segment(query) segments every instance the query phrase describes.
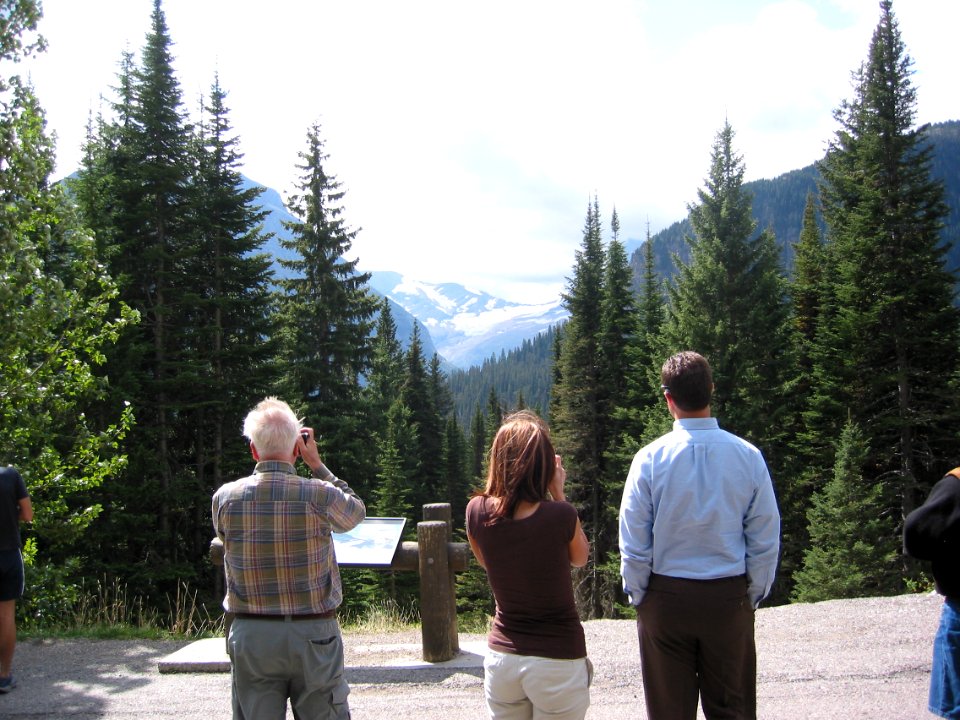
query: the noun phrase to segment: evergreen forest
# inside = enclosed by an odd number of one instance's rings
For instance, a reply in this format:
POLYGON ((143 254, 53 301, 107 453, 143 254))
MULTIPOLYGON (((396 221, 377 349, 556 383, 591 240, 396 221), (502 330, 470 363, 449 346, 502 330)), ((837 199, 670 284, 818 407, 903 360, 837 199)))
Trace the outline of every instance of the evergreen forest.
MULTIPOLYGON (((289 200, 281 273, 274 272, 257 189, 242 182, 243 140, 232 131, 227 91, 214 73, 197 117, 187 112, 174 69, 173 41, 160 0, 156 0, 141 53, 124 52, 106 107, 88 123, 82 168, 64 184, 51 182, 55 150, 32 86, 17 73, 17 61, 44 50, 37 0, 0 0, 0 305, 0 457, 25 475, 37 515, 24 534, 28 592, 17 611, 24 627, 57 627, 95 582, 119 583, 154 612, 171 613, 184 587, 215 614, 222 598, 216 569, 209 562, 211 495, 222 483, 250 474, 253 462, 240 430, 247 411, 267 394, 282 397, 314 429, 324 461, 366 501, 369 516, 406 517, 411 540, 424 503, 450 502, 459 541, 466 501, 483 482, 488 445, 505 413, 530 406, 547 418, 568 472, 567 490, 591 542, 591 562, 572 573, 582 619, 622 616, 616 513, 632 454, 671 427, 660 392, 659 367, 675 350, 695 349, 710 359, 717 388, 712 409, 722 426, 760 447, 773 477, 782 517, 782 557, 772 604, 894 594, 931 587, 924 568, 901 555, 902 521, 947 469, 960 464, 957 344, 960 334, 953 265, 948 259, 957 229, 930 143, 935 129, 918 125, 910 59, 890 0, 879 1, 879 21, 848 98, 835 111, 836 133, 787 212, 801 229, 785 251, 778 216, 757 221, 733 127, 726 122, 704 153, 705 178, 666 268, 650 237, 631 261, 625 251, 616 210, 605 217, 596 196, 586 206, 581 239, 562 300, 570 316, 564 324, 475 369, 447 376, 437 355, 427 355, 417 327, 401 339, 389 304, 372 293, 348 253, 358 232, 345 191, 328 169, 327 140, 319 123, 304 129, 302 151, 290 162, 298 190, 289 200)), ((416 612, 418 584, 411 574, 344 569, 344 612, 360 614, 384 602, 416 612)), ((457 577, 458 608, 465 614, 490 614, 492 603, 483 571, 475 565, 457 577)))

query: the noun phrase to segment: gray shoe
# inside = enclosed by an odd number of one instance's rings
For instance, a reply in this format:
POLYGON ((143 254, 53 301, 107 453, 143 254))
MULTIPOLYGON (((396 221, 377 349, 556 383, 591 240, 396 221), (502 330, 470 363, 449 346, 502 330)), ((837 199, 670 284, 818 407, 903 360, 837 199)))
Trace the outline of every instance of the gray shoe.
POLYGON ((15 679, 12 674, 7 677, 0 677, 0 694, 4 694, 9 692, 13 689, 17 687, 17 683, 15 679))

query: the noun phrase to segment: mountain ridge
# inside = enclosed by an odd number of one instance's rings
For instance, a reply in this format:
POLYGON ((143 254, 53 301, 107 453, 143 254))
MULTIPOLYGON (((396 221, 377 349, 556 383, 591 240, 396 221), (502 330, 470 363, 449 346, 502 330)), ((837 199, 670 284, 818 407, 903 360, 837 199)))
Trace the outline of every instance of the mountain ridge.
POLYGON ((516 303, 455 283, 426 283, 392 271, 372 271, 369 284, 372 289, 396 302, 425 325, 437 347, 439 354, 456 367, 464 369, 478 365, 488 358, 519 347, 522 343, 566 319, 569 315, 559 299, 551 303, 531 304, 516 303))
MULTIPOLYGON (((743 188, 752 195, 752 212, 758 230, 771 229, 780 252, 781 261, 787 275, 791 273, 793 262, 793 244, 799 240, 807 194, 816 193, 819 175, 815 162, 804 167, 786 172, 772 179, 761 179, 745 182, 743 188)), ((928 125, 927 139, 934 149, 931 165, 931 175, 944 183, 944 196, 948 209, 942 233, 943 243, 947 250, 945 258, 948 268, 955 270, 960 267, 960 121, 953 120, 928 125)), ((674 255, 684 262, 690 260, 689 246, 685 239, 693 233, 688 217, 679 220, 651 236, 655 271, 662 280, 668 280, 676 274, 674 255)), ((643 275, 643 254, 641 245, 628 255, 634 275, 634 288, 639 289, 643 275)))

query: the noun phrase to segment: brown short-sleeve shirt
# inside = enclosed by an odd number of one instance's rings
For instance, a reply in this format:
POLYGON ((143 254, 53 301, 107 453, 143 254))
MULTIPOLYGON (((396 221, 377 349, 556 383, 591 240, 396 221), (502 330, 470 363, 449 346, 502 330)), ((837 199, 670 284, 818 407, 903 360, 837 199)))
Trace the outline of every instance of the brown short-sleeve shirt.
POLYGON ((468 533, 480 550, 485 561, 488 578, 496 600, 496 613, 488 641, 489 648, 500 652, 559 659, 574 659, 586 657, 584 633, 575 607, 568 549, 576 528, 577 516, 575 508, 568 503, 543 501, 531 516, 519 520, 503 519, 488 525, 495 502, 491 498, 474 497, 468 505, 466 515, 468 533))

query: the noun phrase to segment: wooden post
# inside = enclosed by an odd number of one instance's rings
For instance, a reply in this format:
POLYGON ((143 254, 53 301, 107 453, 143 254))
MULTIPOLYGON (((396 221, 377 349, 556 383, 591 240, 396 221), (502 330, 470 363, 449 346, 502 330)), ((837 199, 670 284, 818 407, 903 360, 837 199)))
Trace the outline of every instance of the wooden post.
POLYGON ((452 541, 452 520, 451 505, 448 503, 433 503, 423 505, 422 510, 423 521, 444 521, 447 525, 447 535, 446 542, 452 541))
POLYGON ((449 566, 447 547, 448 524, 443 521, 423 521, 417 527, 420 581, 420 603, 422 634, 423 658, 426 662, 441 662, 452 659, 459 650, 456 631, 451 634, 451 628, 456 628, 456 607, 450 608, 452 572, 449 566))
POLYGON ((433 503, 422 505, 423 521, 444 521, 447 526, 446 541, 448 545, 447 562, 449 574, 449 596, 447 600, 448 605, 446 615, 450 625, 447 631, 451 640, 451 658, 459 653, 457 609, 456 604, 456 583, 455 570, 465 568, 455 568, 451 551, 453 536, 452 512, 450 503, 433 503))

